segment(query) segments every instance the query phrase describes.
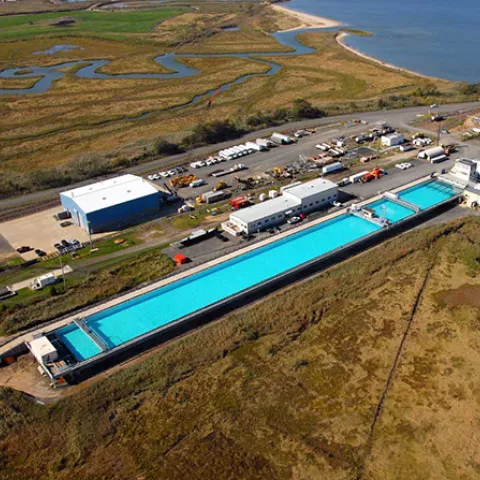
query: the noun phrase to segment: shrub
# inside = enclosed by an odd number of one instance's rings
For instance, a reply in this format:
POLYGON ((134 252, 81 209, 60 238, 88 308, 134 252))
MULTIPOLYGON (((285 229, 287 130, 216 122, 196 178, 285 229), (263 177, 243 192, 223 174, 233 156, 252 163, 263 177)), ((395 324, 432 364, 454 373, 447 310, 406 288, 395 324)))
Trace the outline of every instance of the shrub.
POLYGON ((220 120, 197 125, 190 136, 185 137, 184 142, 185 144, 190 146, 206 144, 213 144, 240 137, 245 132, 243 128, 238 128, 234 123, 229 120, 220 120))
POLYGON ((475 83, 477 84, 465 84, 461 85, 459 89, 461 94, 466 95, 475 95, 480 93, 480 83, 475 83))
POLYGON ((153 151, 154 155, 171 155, 180 153, 185 150, 178 145, 167 140, 161 138, 154 142, 153 151))
POLYGON ((304 99, 298 99, 294 101, 292 112, 295 119, 302 119, 321 118, 327 116, 325 111, 313 106, 311 103, 304 99))
POLYGON ((423 87, 419 87, 414 91, 412 92, 411 96, 424 97, 437 96, 441 95, 441 93, 436 86, 432 84, 429 84, 423 87))

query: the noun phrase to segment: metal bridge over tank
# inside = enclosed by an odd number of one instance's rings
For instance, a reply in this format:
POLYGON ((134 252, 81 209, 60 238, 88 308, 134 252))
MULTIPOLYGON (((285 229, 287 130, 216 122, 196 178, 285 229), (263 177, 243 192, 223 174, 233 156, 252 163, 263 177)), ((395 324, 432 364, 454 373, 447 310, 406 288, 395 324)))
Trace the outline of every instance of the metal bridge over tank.
POLYGON ((387 219, 376 216, 375 212, 371 209, 367 207, 358 207, 357 205, 353 205, 347 210, 350 214, 374 224, 379 227, 383 228, 387 227, 391 224, 387 219))
POLYGON ((83 318, 78 318, 73 321, 77 327, 81 329, 101 350, 103 353, 109 350, 108 345, 92 330, 88 326, 83 318))
POLYGON ((415 213, 419 213, 421 209, 416 205, 414 204, 399 198, 397 194, 392 192, 385 192, 383 195, 384 198, 390 201, 409 209, 415 212, 415 213))

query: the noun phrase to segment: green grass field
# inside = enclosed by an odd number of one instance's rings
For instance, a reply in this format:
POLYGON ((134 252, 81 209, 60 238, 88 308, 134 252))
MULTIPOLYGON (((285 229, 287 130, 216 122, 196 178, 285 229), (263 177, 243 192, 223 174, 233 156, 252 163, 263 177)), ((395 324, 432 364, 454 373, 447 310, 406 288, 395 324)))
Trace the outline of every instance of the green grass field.
MULTIPOLYGON (((77 269, 66 276, 67 282, 67 292, 63 291, 63 283, 58 281, 55 287, 57 294, 52 296, 49 288, 34 292, 28 289, 21 290, 18 295, 2 302, 0 309, 0 335, 12 333, 24 328, 52 319, 76 309, 92 304, 133 288, 142 283, 158 279, 171 272, 174 268, 173 261, 162 252, 166 245, 161 245, 139 253, 129 254, 127 249, 121 257, 99 262, 85 268, 81 268, 73 262, 69 262, 77 269)), ((40 274, 38 269, 42 268, 43 272, 51 270, 40 266, 35 270, 40 274)), ((55 268, 59 267, 58 259, 55 259, 55 268)), ((109 248, 107 241, 106 250, 109 248)), ((29 274, 34 275, 31 270, 29 274)))
POLYGON ((137 34, 150 33, 159 22, 188 11, 184 8, 172 8, 168 7, 154 10, 119 12, 101 12, 87 11, 63 13, 46 13, 42 14, 0 17, 0 40, 16 40, 33 36, 54 34, 55 35, 102 34, 106 33, 115 34, 137 34), (71 17, 77 22, 73 25, 64 27, 50 25, 51 22, 66 17, 71 17))
POLYGON ((480 230, 478 217, 407 233, 307 281, 284 290, 172 343, 93 384, 76 387, 76 394, 52 404, 41 406, 9 389, 0 389, 0 477, 14 480, 97 480, 165 479, 326 480, 445 480, 450 479, 477 480, 480 469, 479 404, 478 378, 480 370, 480 230))

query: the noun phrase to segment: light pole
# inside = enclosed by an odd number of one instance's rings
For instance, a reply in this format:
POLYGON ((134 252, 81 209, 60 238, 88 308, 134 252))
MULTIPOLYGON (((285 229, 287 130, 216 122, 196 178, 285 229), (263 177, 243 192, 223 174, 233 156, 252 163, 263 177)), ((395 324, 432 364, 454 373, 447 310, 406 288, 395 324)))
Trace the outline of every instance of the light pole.
POLYGON ((194 216, 197 217, 197 200, 196 202, 197 197, 197 193, 194 189, 193 194, 194 211, 194 216))
POLYGON ((64 267, 63 262, 62 255, 61 253, 59 259, 60 257, 61 270, 62 274, 63 282, 64 291, 66 291, 66 282, 65 278, 64 267))
POLYGON ((93 249, 93 244, 91 228, 91 223, 92 222, 88 221, 87 226, 88 226, 88 230, 90 246, 91 250, 93 249))

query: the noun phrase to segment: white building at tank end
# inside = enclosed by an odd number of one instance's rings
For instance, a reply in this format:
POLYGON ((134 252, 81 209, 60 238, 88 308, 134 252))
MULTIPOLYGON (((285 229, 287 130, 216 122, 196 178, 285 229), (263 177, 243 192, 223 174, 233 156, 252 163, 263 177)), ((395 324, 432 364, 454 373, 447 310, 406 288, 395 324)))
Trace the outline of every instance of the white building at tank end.
POLYGON ((461 158, 457 159, 454 165, 450 171, 450 175, 452 175, 457 179, 466 184, 473 183, 477 183, 480 179, 480 160, 476 160, 461 158))
POLYGON ((232 235, 251 234, 285 222, 290 217, 297 216, 302 213, 306 214, 324 207, 337 200, 338 194, 338 185, 332 181, 320 178, 314 180, 289 187, 284 187, 282 191, 282 195, 262 203, 258 204, 242 209, 230 214, 229 220, 221 224, 223 230, 232 235))
POLYGON ((454 183, 458 186, 463 188, 464 205, 476 209, 480 208, 480 160, 476 160, 461 158, 455 161, 455 163, 451 170, 445 176, 446 179, 454 183))
POLYGON ((50 341, 47 337, 42 335, 43 336, 38 337, 27 343, 28 348, 39 364, 44 365, 48 363, 55 362, 58 357, 58 352, 54 345, 50 341))

